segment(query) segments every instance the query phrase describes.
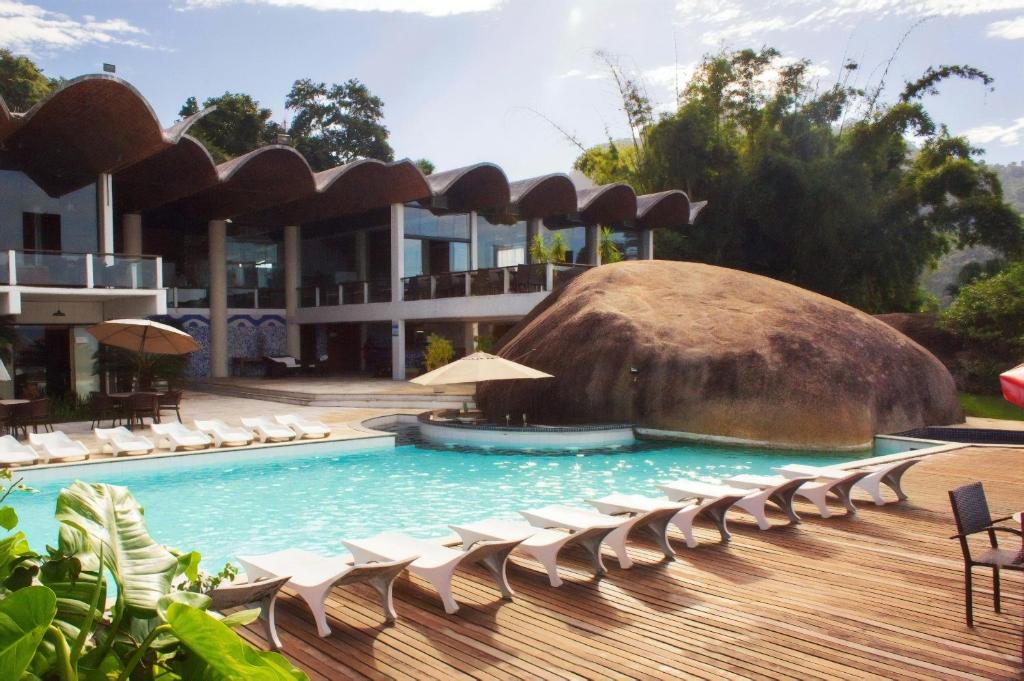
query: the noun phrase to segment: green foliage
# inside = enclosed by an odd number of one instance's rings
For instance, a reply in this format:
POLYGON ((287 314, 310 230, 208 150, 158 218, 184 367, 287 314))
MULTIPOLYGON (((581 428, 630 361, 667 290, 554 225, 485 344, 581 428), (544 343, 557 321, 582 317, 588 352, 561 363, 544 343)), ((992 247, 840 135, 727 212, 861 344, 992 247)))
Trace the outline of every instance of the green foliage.
POLYGON ((542 234, 536 234, 529 245, 531 262, 536 263, 556 263, 565 262, 568 257, 568 245, 563 234, 559 231, 555 231, 551 237, 550 242, 546 242, 542 234))
POLYGON ((189 134, 203 143, 218 163, 243 155, 259 147, 273 142, 277 134, 283 131, 279 125, 271 121, 272 111, 262 106, 248 94, 227 92, 222 95, 205 99, 201 108, 195 97, 189 97, 178 113, 183 119, 211 106, 216 108, 196 122, 189 130, 189 134))
POLYGON ((1024 359, 1024 259, 1013 263, 999 274, 979 280, 962 288, 957 297, 942 316, 943 324, 963 340, 989 352, 995 357, 1018 363, 1024 359))
POLYGON ((954 282, 947 287, 947 292, 952 296, 957 296, 962 288, 982 279, 990 277, 999 273, 1007 266, 1007 262, 1001 258, 992 258, 984 261, 976 260, 968 262, 960 270, 954 282))
POLYGON ((428 159, 424 158, 420 158, 415 161, 415 164, 424 175, 431 175, 435 170, 435 164, 428 159))
POLYGON ((566 262, 568 257, 568 246, 565 238, 562 232, 556 230, 552 236, 549 249, 550 255, 550 261, 556 263, 566 262))
POLYGON ((314 170, 322 170, 364 157, 387 161, 393 160, 394 154, 388 142, 389 131, 383 124, 383 101, 370 93, 366 85, 355 79, 332 85, 307 79, 296 80, 286 99, 286 107, 295 114, 289 131, 296 147, 306 158, 314 170))
POLYGON ((496 340, 492 334, 486 334, 484 335, 475 336, 475 351, 488 353, 492 353, 496 340))
POLYGON ((550 250, 546 243, 542 234, 538 233, 534 235, 529 245, 530 258, 532 263, 545 263, 550 262, 552 258, 550 250))
POLYGON ((454 358, 454 347, 452 341, 442 336, 433 333, 428 336, 425 357, 425 365, 428 372, 450 363, 454 358))
POLYGON ((1008 402, 1000 396, 965 393, 959 393, 960 401, 966 415, 974 417, 1024 421, 1024 410, 1008 402))
POLYGON ((611 264, 622 260, 622 255, 617 245, 614 240, 614 231, 609 227, 601 227, 599 247, 600 258, 601 264, 611 264))
MULTIPOLYGON (((56 548, 48 548, 45 559, 30 552, 20 532, 0 540, 0 572, 15 575, 12 565, 33 564, 28 579, 15 584, 9 576, 0 592, 0 679, 103 679, 107 681, 150 681, 180 679, 307 679, 281 655, 254 650, 230 629, 255 621, 259 610, 246 610, 218 620, 203 611, 212 603, 207 595, 171 589, 172 581, 186 572, 189 579, 198 577, 198 553, 183 554, 180 560, 150 537, 142 520, 142 508, 124 487, 76 482, 58 497, 57 518, 61 524, 56 548), (114 581, 118 598, 108 610, 106 572, 114 581)), ((8 482, 0 496, 0 525, 12 531, 18 517, 11 507, 3 505, 10 493, 24 487, 11 482, 10 471, 0 471, 0 478, 8 482)))
MULTIPOLYGON (((575 164, 597 182, 628 181, 644 193, 682 187, 692 198, 710 201, 684 238, 658 234, 658 257, 701 261, 755 272, 796 284, 874 312, 915 310, 922 304, 917 285, 922 272, 951 248, 987 244, 1011 259, 1024 251, 1024 231, 1019 213, 1005 203, 996 173, 977 161, 980 151, 933 121, 921 100, 950 78, 971 79, 990 87, 988 74, 969 66, 945 66, 929 69, 888 104, 881 101, 882 87, 869 93, 848 85, 858 67, 848 62, 838 83, 824 89, 811 77, 808 61, 784 62, 776 49, 723 52, 706 57, 682 91, 676 112, 641 126, 627 145, 612 142, 586 150, 575 164)), ((631 130, 638 119, 633 99, 642 89, 619 85, 631 130)), ((618 83, 624 76, 614 63, 609 65, 618 83)))
POLYGON ((38 66, 28 57, 15 55, 9 50, 0 48, 0 95, 10 110, 16 112, 25 112, 59 86, 60 81, 46 77, 38 66))

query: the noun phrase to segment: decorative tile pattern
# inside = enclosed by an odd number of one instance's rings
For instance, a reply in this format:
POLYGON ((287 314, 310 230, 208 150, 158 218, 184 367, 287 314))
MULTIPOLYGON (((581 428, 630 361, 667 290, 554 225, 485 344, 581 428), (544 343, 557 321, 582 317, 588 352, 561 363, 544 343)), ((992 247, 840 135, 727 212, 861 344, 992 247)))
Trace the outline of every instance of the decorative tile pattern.
MULTIPOLYGON (((279 314, 268 314, 256 316, 238 314, 228 316, 228 358, 241 357, 277 356, 286 354, 287 334, 285 319, 279 314)), ((190 355, 186 375, 190 377, 207 377, 211 374, 209 314, 190 313, 175 317, 200 346, 200 350, 190 355)))

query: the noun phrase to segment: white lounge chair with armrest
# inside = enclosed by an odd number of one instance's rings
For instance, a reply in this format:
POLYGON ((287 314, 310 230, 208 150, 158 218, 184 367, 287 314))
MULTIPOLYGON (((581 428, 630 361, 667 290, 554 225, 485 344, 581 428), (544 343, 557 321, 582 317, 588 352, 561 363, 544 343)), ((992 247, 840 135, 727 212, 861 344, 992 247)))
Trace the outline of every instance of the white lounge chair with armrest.
POLYGON ((182 448, 205 448, 213 444, 213 438, 198 430, 191 429, 181 423, 172 422, 164 424, 152 424, 150 428, 156 436, 157 442, 162 444, 172 451, 182 448))
POLYGON ((779 475, 786 478, 796 478, 814 475, 814 480, 801 485, 795 493, 815 504, 822 518, 829 518, 832 514, 827 505, 827 499, 830 495, 835 497, 847 508, 847 515, 855 515, 857 511, 851 499, 852 488, 869 472, 861 470, 849 470, 809 467, 795 464, 772 469, 779 475))
MULTIPOLYGON (((801 476, 790 478, 786 478, 782 476, 761 476, 750 474, 742 474, 728 477, 722 482, 738 488, 754 490, 762 497, 764 502, 771 502, 788 517, 790 524, 799 524, 800 518, 793 506, 793 499, 802 485, 813 480, 812 476, 801 476)), ((762 504, 762 512, 766 506, 762 504)))
POLYGON ((263 417, 244 417, 240 419, 243 426, 255 433, 257 438, 262 442, 273 441, 287 441, 296 438, 297 434, 292 428, 263 417))
POLYGON ((109 445, 114 456, 129 455, 141 455, 153 452, 155 448, 153 442, 144 436, 132 432, 123 426, 111 428, 94 428, 94 434, 101 442, 105 442, 109 445))
POLYGON ((508 541, 519 540, 516 549, 526 553, 541 563, 547 572, 551 586, 558 587, 563 583, 557 573, 557 557, 564 548, 577 544, 584 548, 591 560, 598 578, 605 574, 606 570, 601 557, 600 546, 606 536, 622 523, 617 521, 604 523, 573 532, 559 529, 543 529, 517 522, 491 519, 460 525, 449 525, 463 540, 463 546, 470 546, 478 541, 499 540, 508 541))
POLYGON ((326 620, 325 601, 333 587, 362 583, 371 585, 380 595, 386 620, 392 623, 397 616, 393 604, 392 589, 394 580, 419 556, 409 555, 397 560, 370 564, 355 563, 347 556, 324 556, 300 549, 289 549, 269 554, 236 557, 250 580, 263 578, 268 579, 291 575, 286 585, 294 590, 307 604, 315 620, 319 637, 329 636, 331 632, 326 620))
POLYGON ((29 443, 41 449, 42 457, 48 461, 71 461, 88 459, 90 455, 89 449, 81 442, 70 439, 62 430, 49 433, 29 433, 29 443))
POLYGON ((7 467, 21 465, 32 465, 38 463, 39 459, 39 454, 30 446, 19 442, 14 436, 7 434, 0 437, 0 467, 7 467))
POLYGON ((247 445, 251 443, 255 437, 252 432, 242 427, 230 426, 218 419, 196 420, 194 422, 197 429, 213 438, 215 446, 220 447, 224 446, 247 445))
POLYGON ((290 575, 270 579, 256 580, 249 582, 236 582, 224 584, 205 593, 212 601, 210 608, 218 612, 237 607, 258 603, 260 608, 260 617, 264 622, 268 642, 273 650, 281 650, 283 646, 276 631, 275 610, 276 600, 281 588, 290 580, 290 575))
POLYGON ((289 427, 301 438, 320 438, 327 437, 331 432, 331 428, 323 422, 298 416, 291 414, 285 415, 276 415, 275 419, 278 423, 289 427))
MULTIPOLYGON (((723 500, 720 504, 707 511, 707 515, 715 520, 725 541, 731 537, 727 530, 725 520, 725 511, 734 506, 740 508, 754 517, 760 529, 765 530, 772 527, 766 516, 765 506, 771 495, 771 490, 752 489, 724 484, 710 483, 689 479, 680 479, 672 482, 659 484, 658 488, 670 499, 675 501, 694 500, 702 505, 709 500, 723 500)), ((687 536, 687 545, 693 547, 695 543, 691 544, 692 533, 687 536)), ((701 511, 697 510, 694 515, 700 515, 701 511)))
POLYGON ((446 613, 452 614, 458 611, 459 607, 452 594, 452 581, 455 570, 466 564, 479 564, 491 574, 503 598, 512 599, 513 593, 507 581, 505 568, 508 556, 522 539, 478 541, 470 545, 464 545, 461 550, 444 545, 437 540, 417 539, 398 532, 385 532, 369 538, 342 542, 357 561, 366 563, 396 560, 398 556, 419 555, 408 567, 409 572, 429 581, 439 593, 446 613))
MULTIPOLYGON (((544 507, 521 512, 531 525, 548 529, 565 529, 573 532, 577 532, 597 525, 615 523, 616 527, 604 537, 603 543, 615 552, 620 568, 627 569, 633 565, 626 548, 626 541, 629 534, 641 521, 647 520, 648 514, 622 514, 614 515, 598 512, 594 510, 562 505, 551 505, 544 507)), ((667 522, 677 509, 670 508, 656 512, 667 522)), ((665 555, 674 560, 674 554, 669 547, 665 555)), ((664 537, 664 528, 661 535, 664 537)))
POLYGON ((834 468, 808 466, 796 464, 783 467, 788 471, 798 474, 820 476, 855 470, 866 471, 866 475, 856 481, 855 487, 859 487, 869 494, 876 505, 884 505, 886 502, 881 492, 881 485, 887 486, 896 494, 898 501, 904 501, 908 499, 902 488, 902 478, 909 468, 920 462, 922 458, 910 458, 879 464, 871 464, 862 467, 838 469, 834 468))
POLYGON ((731 537, 726 526, 725 514, 729 507, 746 495, 746 491, 736 490, 736 493, 681 501, 673 501, 634 494, 616 493, 597 499, 587 501, 601 512, 614 515, 625 513, 636 514, 648 514, 646 518, 641 519, 634 525, 648 528, 667 557, 674 558, 674 553, 668 540, 667 533, 669 525, 675 525, 683 534, 688 547, 693 548, 698 545, 693 533, 693 521, 704 514, 714 521, 724 541, 728 541, 731 537), (666 508, 675 510, 667 519, 660 511, 666 508))

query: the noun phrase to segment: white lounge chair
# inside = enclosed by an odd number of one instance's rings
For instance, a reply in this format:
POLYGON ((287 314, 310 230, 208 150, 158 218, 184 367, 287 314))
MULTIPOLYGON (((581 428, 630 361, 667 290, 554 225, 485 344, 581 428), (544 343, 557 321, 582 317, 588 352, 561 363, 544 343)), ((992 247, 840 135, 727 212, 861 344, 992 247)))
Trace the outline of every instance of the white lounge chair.
POLYGON ((88 459, 90 455, 89 449, 80 441, 71 440, 62 430, 49 433, 29 433, 29 442, 41 449, 42 457, 48 461, 71 461, 88 459))
MULTIPOLYGON (((593 510, 561 505, 551 505, 545 507, 520 512, 531 525, 548 529, 564 529, 575 532, 604 524, 615 524, 614 529, 604 537, 603 543, 614 551, 621 569, 629 569, 633 564, 627 552, 626 541, 629 534, 640 520, 645 520, 647 514, 637 515, 628 514, 612 515, 598 512, 593 510)), ((666 521, 672 516, 675 509, 668 509, 660 512, 666 521)), ((674 553, 670 548, 666 555, 674 560, 674 553)))
POLYGON ((563 583, 557 572, 557 557, 564 547, 578 544, 585 549, 591 559, 597 576, 605 575, 606 570, 601 557, 600 546, 605 537, 617 527, 620 523, 608 523, 575 532, 553 529, 541 529, 520 523, 492 519, 465 524, 448 526, 458 534, 463 541, 463 546, 470 546, 480 541, 520 541, 516 549, 525 552, 540 562, 547 572, 551 586, 558 587, 563 583))
POLYGON ((814 475, 814 480, 801 485, 795 492, 815 504, 822 518, 829 518, 832 514, 827 505, 827 499, 830 494, 835 497, 847 508, 847 515, 856 515, 856 506, 852 503, 851 494, 852 488, 869 472, 861 470, 849 470, 822 468, 812 471, 807 467, 797 464, 793 464, 772 469, 778 474, 786 478, 796 478, 814 475))
POLYGON ((330 427, 323 422, 294 415, 290 414, 286 415, 276 415, 275 418, 278 423, 289 427, 301 438, 321 438, 329 436, 331 432, 330 427))
POLYGON ((156 436, 156 441, 171 451, 175 451, 181 448, 206 448, 213 444, 213 438, 198 430, 191 429, 181 423, 172 422, 164 424, 151 424, 151 429, 156 436))
POLYGON ((297 437, 297 433, 290 427, 270 420, 264 417, 244 417, 240 419, 243 426, 255 433, 257 438, 262 442, 275 441, 286 441, 291 440, 297 437))
MULTIPOLYGON (((735 506, 747 512, 754 517, 760 529, 765 530, 772 527, 766 516, 765 506, 776 491, 772 489, 746 488, 724 484, 716 484, 687 479, 682 479, 672 482, 657 485, 673 501, 695 500, 699 503, 709 499, 727 499, 733 502, 724 508, 719 507, 721 521, 719 527, 724 540, 730 537, 725 527, 724 512, 730 507, 735 506)), ((803 478, 786 483, 794 488, 809 478, 803 478)), ((686 541, 690 545, 690 535, 686 541)), ((787 515, 792 512, 791 505, 787 515)), ((715 518, 710 512, 709 516, 715 518)))
MULTIPOLYGON (((755 490, 759 493, 765 502, 771 502, 789 518, 790 524, 799 524, 800 518, 793 506, 793 499, 802 485, 813 480, 812 476, 799 476, 791 478, 785 478, 781 476, 765 479, 761 476, 750 474, 742 474, 726 478, 723 482, 736 488, 755 490)), ((762 512, 765 508, 765 504, 761 504, 762 512)))
POLYGON ((288 584, 307 604, 315 620, 318 633, 321 637, 329 636, 331 632, 326 620, 325 601, 333 587, 366 582, 380 594, 386 620, 391 623, 397 616, 393 604, 392 589, 394 580, 419 556, 407 556, 398 560, 368 564, 354 563, 348 556, 323 556, 300 549, 288 549, 274 553, 254 556, 237 556, 250 581, 261 578, 272 579, 283 576, 290 576, 288 584))
POLYGON ((507 540, 479 541, 460 550, 446 546, 436 541, 418 539, 396 532, 386 532, 366 539, 342 542, 358 562, 395 561, 399 556, 420 555, 408 566, 409 572, 429 581, 439 593, 446 613, 452 614, 458 611, 459 607, 452 594, 452 581, 455 570, 465 564, 480 564, 491 574, 503 598, 512 599, 513 593, 507 581, 505 568, 508 556, 524 537, 507 540))
POLYGON ((728 541, 731 537, 727 529, 725 515, 730 506, 747 494, 737 489, 736 493, 709 497, 698 500, 672 501, 635 494, 616 493, 597 499, 587 501, 601 512, 612 515, 627 513, 639 515, 646 514, 646 518, 640 518, 634 526, 645 527, 651 532, 667 557, 674 558, 674 553, 668 540, 667 533, 669 525, 675 525, 683 534, 688 547, 693 548, 698 545, 693 533, 693 521, 704 514, 714 521, 724 541, 728 541), (675 511, 666 519, 661 511, 667 508, 675 511))
POLYGON ((898 501, 904 501, 908 499, 902 488, 902 478, 909 468, 920 462, 922 458, 909 458, 886 463, 869 465, 852 469, 841 469, 807 466, 797 464, 786 466, 785 470, 800 474, 819 477, 823 474, 828 475, 840 471, 860 470, 868 473, 858 480, 855 486, 861 488, 869 494, 876 505, 884 505, 886 502, 881 492, 881 485, 887 486, 896 494, 898 501))
POLYGON ((94 428, 94 435, 102 442, 106 442, 110 446, 114 456, 127 455, 139 455, 151 453, 155 448, 153 442, 144 436, 133 433, 123 426, 111 428, 94 428))
POLYGON ((260 617, 264 622, 267 638, 273 650, 281 650, 283 646, 277 634, 275 614, 276 600, 281 588, 290 580, 290 576, 283 576, 275 579, 262 579, 258 580, 226 583, 205 593, 211 598, 210 610, 222 611, 237 607, 258 603, 260 608, 260 617))
POLYGON ((19 442, 14 436, 7 434, 0 437, 0 466, 5 467, 24 465, 32 465, 38 463, 39 457, 38 453, 30 446, 19 442))
POLYGON ((218 419, 209 420, 195 420, 194 425, 199 430, 213 438, 215 446, 219 447, 226 446, 249 445, 255 437, 252 432, 242 427, 230 426, 218 419))

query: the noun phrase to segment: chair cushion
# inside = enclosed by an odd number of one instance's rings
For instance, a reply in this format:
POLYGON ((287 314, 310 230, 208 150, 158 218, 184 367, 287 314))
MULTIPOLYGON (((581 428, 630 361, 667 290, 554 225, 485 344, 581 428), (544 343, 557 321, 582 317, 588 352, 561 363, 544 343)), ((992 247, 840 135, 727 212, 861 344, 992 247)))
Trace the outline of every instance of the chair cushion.
POLYGON ((1017 549, 997 548, 989 548, 980 553, 977 557, 974 557, 975 562, 1002 567, 1011 566, 1017 568, 1024 568, 1019 559, 1019 553, 1017 549))

